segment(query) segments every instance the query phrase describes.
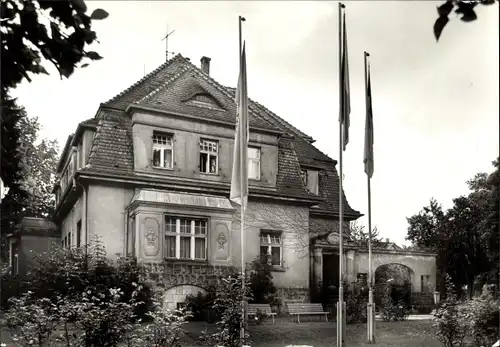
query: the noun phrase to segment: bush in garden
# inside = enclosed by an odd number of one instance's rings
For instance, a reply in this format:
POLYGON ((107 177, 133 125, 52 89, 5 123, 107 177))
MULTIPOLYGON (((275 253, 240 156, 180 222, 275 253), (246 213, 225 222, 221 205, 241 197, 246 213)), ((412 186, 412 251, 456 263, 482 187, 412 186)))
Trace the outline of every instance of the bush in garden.
POLYGON ((51 337, 59 323, 58 311, 56 305, 46 298, 33 298, 33 292, 27 292, 19 298, 14 297, 10 299, 10 310, 6 315, 6 324, 12 332, 12 339, 22 346, 43 346, 51 337))
POLYGON ((136 294, 135 302, 142 302, 134 307, 135 312, 140 318, 144 318, 144 314, 150 309, 152 302, 152 291, 149 285, 141 281, 142 271, 135 258, 118 257, 116 264, 107 259, 105 249, 98 240, 91 246, 86 246, 79 248, 58 248, 51 252, 36 256, 35 266, 31 269, 28 279, 30 287, 36 297, 43 297, 50 298, 54 303, 57 297, 74 297, 79 298, 88 288, 97 293, 107 293, 109 288, 117 288, 121 290, 120 301, 126 303, 130 301, 132 293, 136 291, 133 283, 140 285, 142 289, 136 294))
POLYGON ((3 310, 7 310, 9 306, 9 299, 11 298, 20 297, 22 294, 27 292, 27 286, 22 276, 13 276, 11 273, 11 268, 8 266, 3 266, 1 271, 0 278, 0 308, 3 310))
POLYGON ((446 298, 437 309, 432 312, 434 319, 433 325, 437 330, 437 339, 444 347, 458 347, 463 346, 466 338, 469 333, 469 316, 466 310, 466 306, 460 303, 457 296, 454 292, 453 284, 450 277, 447 273, 445 276, 446 298))
POLYGON ((154 310, 146 314, 150 317, 150 323, 139 325, 137 329, 127 338, 128 346, 141 347, 145 346, 152 347, 180 347, 180 340, 184 334, 183 326, 189 316, 185 310, 162 310, 160 303, 154 303, 154 310))
POLYGON ((479 297, 468 301, 463 304, 465 310, 470 318, 468 320, 470 325, 471 337, 474 346, 492 346, 499 338, 499 312, 500 302, 498 299, 494 299, 491 294, 484 294, 479 297))
POLYGON ((362 323, 366 323, 367 319, 367 309, 368 297, 359 293, 349 292, 346 296, 346 320, 347 324, 362 323))
POLYGON ((221 318, 217 322, 217 331, 213 334, 203 333, 201 338, 205 345, 212 345, 228 347, 238 347, 247 342, 248 338, 246 331, 247 327, 244 325, 245 335, 242 342, 240 336, 240 328, 243 323, 242 310, 242 299, 251 300, 251 293, 249 287, 245 286, 244 292, 241 285, 242 275, 237 276, 229 276, 219 278, 216 288, 216 296, 213 307, 216 312, 216 315, 221 318))
POLYGON ((212 286, 207 289, 207 293, 198 292, 196 295, 192 294, 187 295, 185 300, 187 309, 191 312, 192 320, 199 321, 203 320, 209 317, 204 317, 204 313, 212 309, 213 304, 216 297, 216 286, 212 286))
POLYGON ((49 345, 53 335, 63 346, 108 347, 114 347, 124 340, 125 336, 133 329, 135 301, 136 293, 132 293, 133 298, 127 303, 121 302, 122 294, 120 289, 110 288, 106 293, 101 291, 97 292, 90 288, 83 292, 80 298, 59 296, 55 301, 48 298, 35 298, 32 292, 25 293, 20 299, 13 298, 10 310, 6 316, 7 325, 12 331, 15 339, 19 341, 24 346, 42 346, 49 345), (55 334, 57 326, 62 327, 62 333, 55 334))
POLYGON ((270 255, 260 255, 251 262, 248 267, 249 286, 253 297, 252 302, 257 303, 280 304, 275 297, 277 290, 274 284, 271 270, 272 266, 270 262, 270 255))
POLYGON ((380 312, 382 320, 387 322, 392 321, 399 321, 406 320, 410 313, 410 310, 405 301, 403 295, 394 295, 393 287, 389 284, 387 284, 383 292, 381 300, 380 308, 380 312))

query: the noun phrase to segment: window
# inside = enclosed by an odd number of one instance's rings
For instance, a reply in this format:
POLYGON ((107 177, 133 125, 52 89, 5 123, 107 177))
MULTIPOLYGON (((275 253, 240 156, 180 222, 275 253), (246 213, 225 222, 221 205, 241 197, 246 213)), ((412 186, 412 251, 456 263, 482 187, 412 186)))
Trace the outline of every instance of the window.
POLYGON ((78 221, 77 226, 77 233, 76 237, 77 235, 76 247, 80 247, 81 245, 81 221, 82 220, 78 221))
POLYGON ((430 276, 428 275, 421 275, 421 292, 424 293, 429 293, 430 291, 430 276))
POLYGON ((261 155, 260 148, 252 147, 248 147, 248 179, 260 180, 260 159, 261 155))
POLYGON ((280 231, 262 231, 260 237, 261 238, 260 253, 262 260, 266 259, 265 257, 267 256, 267 260, 271 265, 276 266, 282 266, 282 239, 280 231))
POLYGON ((153 167, 171 169, 173 169, 173 136, 166 134, 153 134, 153 167))
POLYGON ((19 274, 19 256, 17 253, 13 255, 12 262, 12 267, 11 272, 12 270, 12 275, 15 276, 19 274))
POLYGON ((216 174, 218 165, 218 141, 202 140, 200 142, 200 161, 199 168, 201 173, 205 173, 216 174))
POLYGON ((174 259, 201 260, 206 260, 207 256, 207 226, 208 224, 206 220, 180 218, 169 216, 165 216, 165 236, 164 257, 174 259))
POLYGON ((68 238, 67 243, 68 247, 71 247, 72 246, 71 241, 71 237, 72 233, 71 232, 68 234, 68 238))
POLYGON ((301 169, 301 176, 304 183, 304 184, 309 192, 316 195, 318 194, 318 186, 319 178, 318 171, 316 170, 301 169))

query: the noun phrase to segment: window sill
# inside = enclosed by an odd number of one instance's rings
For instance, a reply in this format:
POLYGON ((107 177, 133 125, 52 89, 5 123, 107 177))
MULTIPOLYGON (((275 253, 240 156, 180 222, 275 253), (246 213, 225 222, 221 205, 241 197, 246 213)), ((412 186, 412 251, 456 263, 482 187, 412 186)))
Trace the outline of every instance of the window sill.
POLYGON ((286 269, 284 267, 280 266, 272 266, 270 270, 272 272, 286 272, 286 269))
POLYGON ((187 259, 167 258, 163 258, 165 263, 170 263, 188 265, 207 265, 209 264, 208 260, 197 260, 187 259))
POLYGON ((220 174, 218 173, 213 173, 199 172, 199 174, 209 176, 220 176, 220 174))
POLYGON ((152 166, 153 169, 158 170, 170 171, 174 171, 176 169, 172 168, 168 168, 156 166, 152 166))

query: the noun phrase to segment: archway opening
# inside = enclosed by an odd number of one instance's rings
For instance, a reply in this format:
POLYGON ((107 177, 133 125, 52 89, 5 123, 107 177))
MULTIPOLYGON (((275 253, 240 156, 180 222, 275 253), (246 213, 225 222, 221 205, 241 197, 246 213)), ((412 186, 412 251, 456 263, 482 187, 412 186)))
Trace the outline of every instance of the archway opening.
POLYGON ((376 307, 381 307, 383 304, 383 297, 388 294, 393 304, 403 303, 408 307, 410 306, 411 302, 412 280, 414 276, 414 273, 412 269, 405 265, 397 263, 391 263, 389 264, 385 264, 378 267, 375 272, 375 299, 376 307))

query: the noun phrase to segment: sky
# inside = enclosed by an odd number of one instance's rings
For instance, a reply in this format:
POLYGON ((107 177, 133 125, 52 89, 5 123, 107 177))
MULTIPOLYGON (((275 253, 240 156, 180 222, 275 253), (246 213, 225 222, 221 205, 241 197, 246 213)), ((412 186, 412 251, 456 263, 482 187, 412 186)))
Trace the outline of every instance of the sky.
MULTIPOLYGON (((367 180, 363 170, 363 157, 365 110, 363 50, 370 52, 374 126, 374 143, 375 171, 372 180, 372 223, 383 237, 403 244, 408 225, 406 218, 417 213, 434 197, 446 208, 451 207, 452 199, 468 192, 466 181, 479 172, 492 172, 492 162, 499 154, 499 32, 498 5, 477 7, 478 21, 465 24, 453 15, 439 42, 434 39, 432 27, 437 16, 436 7, 442 2, 428 1, 346 1, 351 94, 351 116, 350 141, 343 155, 344 189, 350 205, 364 214, 359 223, 367 225, 367 180)), ((246 41, 249 97, 259 102, 316 140, 315 146, 334 159, 338 159, 338 2, 205 1, 201 2, 147 1, 87 1, 88 9, 102 8, 111 14, 107 19, 92 23, 100 43, 92 46, 105 58, 61 81, 53 66, 46 65, 51 76, 34 76, 32 83, 24 82, 13 93, 31 116, 37 116, 43 128, 40 136, 58 140, 62 149, 69 134, 74 132, 79 122, 94 117, 99 105, 131 85, 165 61, 165 36, 167 28, 173 32, 169 40, 169 51, 182 54, 198 66, 201 56, 211 57, 210 75, 225 86, 236 86, 238 74, 238 15, 244 16, 243 37, 246 41)))

